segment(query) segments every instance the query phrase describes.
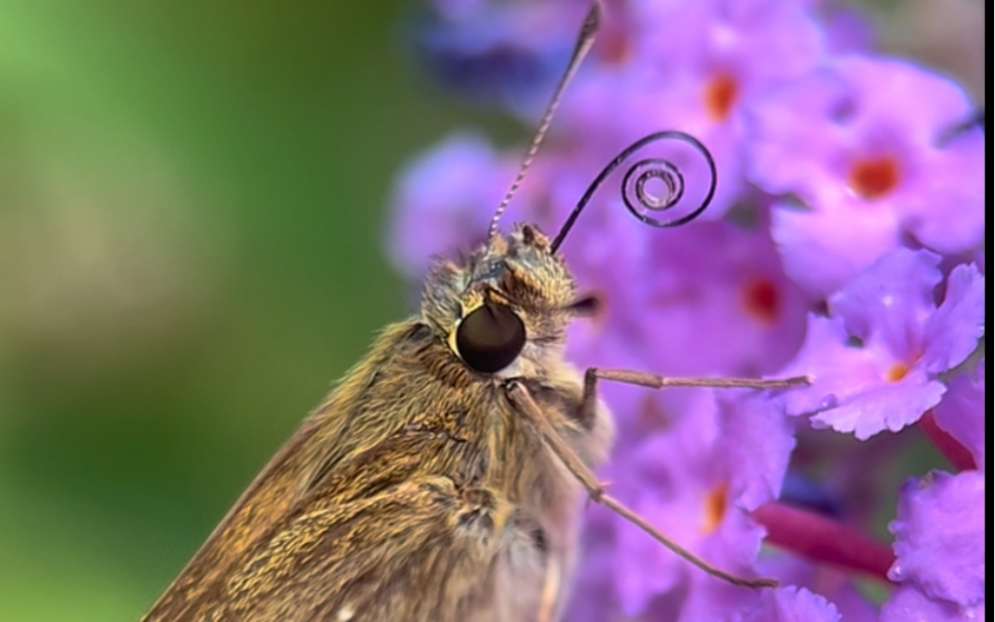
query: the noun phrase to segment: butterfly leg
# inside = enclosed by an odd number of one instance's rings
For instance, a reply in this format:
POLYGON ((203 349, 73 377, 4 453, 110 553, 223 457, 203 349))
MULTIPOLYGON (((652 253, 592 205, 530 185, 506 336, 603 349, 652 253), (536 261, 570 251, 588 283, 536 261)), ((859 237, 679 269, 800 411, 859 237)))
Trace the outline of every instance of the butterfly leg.
POLYGON ((594 417, 597 406, 597 385, 599 380, 609 381, 635 385, 656 389, 673 388, 696 388, 787 389, 811 385, 811 379, 805 376, 769 380, 750 378, 670 378, 646 373, 627 370, 608 370, 591 367, 587 369, 584 376, 583 398, 581 405, 581 419, 589 419, 594 417))
MULTIPOLYGON (((635 512, 607 493, 595 475, 556 431, 550 423, 550 417, 545 415, 532 397, 524 384, 512 380, 507 386, 507 394, 510 401, 540 435, 544 445, 558 457, 564 465, 578 480, 588 493, 592 500, 609 508, 641 529, 683 559, 707 573, 735 585, 757 588, 778 586, 777 581, 772 579, 750 579, 736 576, 715 567, 695 555, 662 533, 635 512)), ((592 401, 597 398, 592 387, 592 401)))
POLYGON ((547 563, 543 589, 536 622, 555 622, 557 613, 562 599, 563 565, 563 559, 558 556, 549 556, 547 563))

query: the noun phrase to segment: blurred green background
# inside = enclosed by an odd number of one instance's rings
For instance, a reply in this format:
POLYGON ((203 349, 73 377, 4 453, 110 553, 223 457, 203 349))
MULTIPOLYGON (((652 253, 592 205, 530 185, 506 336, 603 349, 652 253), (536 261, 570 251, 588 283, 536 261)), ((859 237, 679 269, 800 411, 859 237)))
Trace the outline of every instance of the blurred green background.
MULTIPOLYGON (((454 126, 496 121, 439 97, 404 60, 403 17, 416 7, 401 0, 333 1, 212 0, 157 2, 125 0, 0 0, 0 621, 136 620, 186 562, 237 496, 341 373, 361 355, 375 329, 407 312, 407 290, 384 261, 382 235, 392 178, 403 163, 454 126)), ((962 34, 966 23, 984 35, 974 0, 964 0, 968 17, 949 26, 908 11, 887 21, 886 41, 894 49, 922 54, 968 81, 975 93, 983 92, 982 56, 962 34)))

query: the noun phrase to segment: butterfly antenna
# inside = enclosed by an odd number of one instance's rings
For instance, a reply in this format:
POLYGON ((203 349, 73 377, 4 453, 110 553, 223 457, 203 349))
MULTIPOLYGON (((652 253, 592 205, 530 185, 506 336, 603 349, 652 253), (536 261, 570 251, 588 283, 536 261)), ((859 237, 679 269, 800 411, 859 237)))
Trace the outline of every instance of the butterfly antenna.
POLYGON ((601 21, 601 8, 599 3, 595 1, 586 17, 568 65, 543 116, 515 179, 493 216, 488 231, 488 240, 495 235, 501 218, 519 188, 539 149, 566 88, 573 78, 593 44, 601 21))

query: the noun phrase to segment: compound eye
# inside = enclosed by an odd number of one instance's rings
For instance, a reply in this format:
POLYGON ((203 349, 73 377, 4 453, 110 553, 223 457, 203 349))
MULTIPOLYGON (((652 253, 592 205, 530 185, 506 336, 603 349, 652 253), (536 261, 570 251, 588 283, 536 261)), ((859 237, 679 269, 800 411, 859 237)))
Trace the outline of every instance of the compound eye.
POLYGON ((507 306, 489 302, 474 310, 460 322, 456 335, 456 346, 460 357, 474 370, 483 373, 494 373, 510 365, 521 352, 526 342, 525 328, 521 319, 507 306))

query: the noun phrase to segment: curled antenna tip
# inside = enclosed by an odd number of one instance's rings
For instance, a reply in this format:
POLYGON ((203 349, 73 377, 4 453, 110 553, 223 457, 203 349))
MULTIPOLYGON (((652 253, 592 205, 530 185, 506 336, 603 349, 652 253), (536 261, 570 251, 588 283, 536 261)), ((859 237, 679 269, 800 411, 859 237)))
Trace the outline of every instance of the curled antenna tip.
POLYGON ((660 219, 665 213, 685 203, 686 191, 684 172, 672 161, 664 158, 644 158, 626 168, 622 183, 622 199, 629 212, 643 223, 656 227, 671 228, 683 225, 695 219, 708 207, 715 195, 718 179, 716 164, 712 154, 698 139, 684 132, 668 130, 647 135, 626 148, 603 169, 590 185, 565 221, 550 247, 550 253, 556 253, 581 213, 589 203, 596 192, 613 172, 621 167, 631 156, 651 143, 668 140, 686 145, 700 156, 707 170, 707 180, 701 200, 692 208, 681 215, 668 219, 660 219), (662 194, 653 191, 654 185, 663 190, 662 194))
POLYGON ((498 207, 490 223, 488 231, 488 240, 496 234, 500 220, 525 177, 546 135, 562 96, 593 44, 601 22, 601 5, 595 1, 588 12, 566 69, 539 124, 538 128, 527 151, 514 181, 498 207))

